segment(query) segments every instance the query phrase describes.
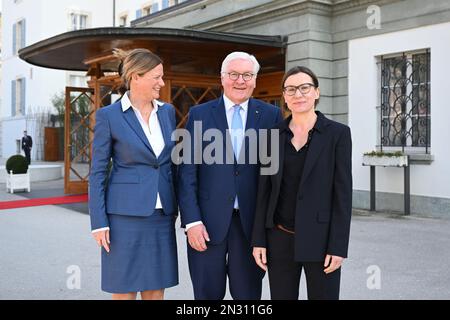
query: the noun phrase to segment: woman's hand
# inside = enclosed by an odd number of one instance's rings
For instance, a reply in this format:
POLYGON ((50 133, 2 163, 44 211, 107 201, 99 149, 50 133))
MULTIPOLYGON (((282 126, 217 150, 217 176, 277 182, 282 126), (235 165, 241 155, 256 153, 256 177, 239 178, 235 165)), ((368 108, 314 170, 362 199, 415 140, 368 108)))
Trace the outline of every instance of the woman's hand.
POLYGON ((266 252, 266 248, 260 247, 254 247, 253 250, 253 256, 257 265, 265 271, 267 271, 267 263, 266 252))
POLYGON ((109 247, 110 241, 109 234, 110 230, 101 230, 103 231, 98 231, 93 233, 93 236, 99 246, 104 248, 108 253, 110 252, 110 248, 109 247))

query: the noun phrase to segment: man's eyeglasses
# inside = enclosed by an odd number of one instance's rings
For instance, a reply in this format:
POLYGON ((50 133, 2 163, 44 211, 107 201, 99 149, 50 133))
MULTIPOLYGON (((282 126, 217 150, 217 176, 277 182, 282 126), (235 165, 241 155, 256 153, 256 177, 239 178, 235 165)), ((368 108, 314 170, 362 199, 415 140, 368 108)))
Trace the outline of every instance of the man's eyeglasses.
POLYGON ((242 76, 243 80, 246 81, 250 81, 255 75, 252 73, 248 73, 250 72, 245 73, 229 72, 222 72, 229 75, 228 76, 230 80, 234 81, 238 80, 239 76, 242 76))
POLYGON ((299 90, 302 95, 308 94, 311 90, 312 87, 315 87, 315 85, 311 83, 307 83, 297 86, 288 86, 284 87, 283 91, 284 91, 286 95, 291 96, 295 95, 296 91, 299 90))

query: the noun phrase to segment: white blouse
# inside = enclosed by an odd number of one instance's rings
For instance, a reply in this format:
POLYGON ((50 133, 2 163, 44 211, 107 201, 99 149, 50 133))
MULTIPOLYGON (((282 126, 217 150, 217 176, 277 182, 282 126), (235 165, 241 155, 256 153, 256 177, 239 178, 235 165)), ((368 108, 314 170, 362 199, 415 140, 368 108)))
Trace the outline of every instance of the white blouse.
MULTIPOLYGON (((153 109, 149 118, 149 122, 147 124, 138 109, 132 106, 131 102, 128 97, 129 91, 127 91, 123 96, 121 100, 122 108, 123 113, 131 107, 135 113, 144 132, 156 156, 159 157, 165 145, 163 136, 157 114, 159 107, 165 104, 156 100, 153 100, 153 109)), ((159 193, 158 192, 157 199, 155 209, 162 209, 162 206, 159 193)))

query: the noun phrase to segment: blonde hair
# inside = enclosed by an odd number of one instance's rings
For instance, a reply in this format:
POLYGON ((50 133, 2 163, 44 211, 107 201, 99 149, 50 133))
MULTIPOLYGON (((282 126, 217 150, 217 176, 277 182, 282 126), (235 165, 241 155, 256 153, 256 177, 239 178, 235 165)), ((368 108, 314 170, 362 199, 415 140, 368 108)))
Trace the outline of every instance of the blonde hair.
POLYGON ((119 67, 119 73, 121 76, 126 88, 129 89, 131 78, 133 74, 137 74, 141 76, 147 72, 151 70, 163 62, 161 58, 147 49, 141 48, 134 49, 130 51, 125 51, 121 49, 115 48, 113 51, 114 56, 121 60, 121 63, 119 67))

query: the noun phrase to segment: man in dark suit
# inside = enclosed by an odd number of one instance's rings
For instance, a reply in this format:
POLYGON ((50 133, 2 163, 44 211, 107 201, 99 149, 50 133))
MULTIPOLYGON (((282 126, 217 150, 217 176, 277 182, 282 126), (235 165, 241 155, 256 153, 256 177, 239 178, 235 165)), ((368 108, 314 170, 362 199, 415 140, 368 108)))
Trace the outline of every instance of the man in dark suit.
POLYGON ((224 299, 227 275, 231 296, 235 299, 260 299, 264 272, 258 268, 252 256, 250 241, 255 212, 257 187, 260 164, 258 156, 256 163, 250 162, 249 143, 258 143, 243 137, 243 133, 248 130, 269 129, 282 120, 280 109, 258 100, 250 98, 256 85, 256 76, 260 66, 254 56, 241 52, 232 52, 222 62, 221 79, 224 95, 217 99, 191 108, 186 128, 192 137, 202 137, 207 130, 213 129, 221 131, 222 142, 213 141, 217 145, 223 145, 225 150, 220 156, 222 161, 212 163, 202 158, 201 164, 194 160, 193 151, 201 151, 202 155, 207 151, 210 144, 203 142, 197 143, 201 150, 196 149, 194 145, 198 140, 191 144, 191 157, 184 155, 183 162, 179 168, 179 202, 182 225, 186 227, 188 246, 188 259, 195 299, 224 299))
POLYGON ((25 154, 28 164, 30 164, 31 160, 31 156, 30 156, 32 145, 32 140, 31 136, 27 135, 27 131, 25 130, 23 133, 24 135, 21 140, 21 143, 22 149, 25 153, 25 154))

